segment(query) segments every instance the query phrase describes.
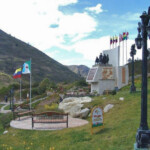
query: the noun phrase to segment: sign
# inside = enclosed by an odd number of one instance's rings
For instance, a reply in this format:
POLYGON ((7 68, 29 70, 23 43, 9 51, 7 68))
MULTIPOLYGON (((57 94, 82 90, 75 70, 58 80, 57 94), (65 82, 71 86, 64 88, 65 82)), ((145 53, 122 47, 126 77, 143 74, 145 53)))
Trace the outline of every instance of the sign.
POLYGON ((87 80, 93 80, 97 70, 97 68, 91 68, 88 75, 87 80))
MULTIPOLYGON (((92 128, 99 127, 103 127, 104 123, 103 125, 103 110, 99 107, 94 107, 92 111, 92 116, 91 114, 92 120, 91 118, 92 122, 92 128)), ((92 131, 92 133, 93 133, 93 132, 92 131)))
POLYGON ((113 68, 111 67, 106 67, 102 68, 102 79, 104 80, 109 79, 113 79, 113 68))

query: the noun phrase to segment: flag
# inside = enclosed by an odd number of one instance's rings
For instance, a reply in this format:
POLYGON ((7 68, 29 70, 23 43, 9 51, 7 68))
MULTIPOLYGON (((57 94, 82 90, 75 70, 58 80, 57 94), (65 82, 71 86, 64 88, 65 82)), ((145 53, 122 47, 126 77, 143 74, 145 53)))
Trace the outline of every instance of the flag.
POLYGON ((21 78, 21 74, 22 74, 21 68, 18 69, 17 68, 14 74, 13 73, 13 78, 16 79, 17 78, 21 78))
POLYGON ((123 32, 123 40, 127 39, 126 38, 126 32, 123 32))
POLYGON ((119 36, 119 42, 123 41, 123 37, 121 33, 119 36))
POLYGON ((116 35, 115 37, 115 41, 117 44, 118 40, 118 37, 116 35))
POLYGON ((112 37, 110 37, 110 46, 112 43, 112 37))
POLYGON ((31 61, 28 61, 23 64, 22 74, 30 74, 31 72, 31 61))
POLYGON ((114 36, 112 40, 113 44, 115 43, 115 38, 114 36))
POLYGON ((130 33, 126 32, 126 41, 129 37, 128 36, 130 35, 128 34, 130 33))

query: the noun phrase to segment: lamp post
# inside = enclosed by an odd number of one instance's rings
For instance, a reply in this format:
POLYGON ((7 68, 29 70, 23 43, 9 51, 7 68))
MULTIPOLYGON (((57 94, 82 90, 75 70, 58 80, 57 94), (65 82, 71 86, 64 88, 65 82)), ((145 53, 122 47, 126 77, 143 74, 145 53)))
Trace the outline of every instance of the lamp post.
POLYGON ((10 111, 12 108, 11 97, 11 89, 10 92, 10 111))
POLYGON ((142 12, 144 13, 140 16, 141 20, 141 23, 138 23, 138 35, 136 39, 135 40, 136 45, 138 49, 142 48, 142 80, 141 97, 141 117, 140 126, 137 132, 136 138, 136 142, 134 146, 135 150, 147 150, 150 146, 150 130, 148 129, 147 118, 147 59, 148 55, 147 44, 147 36, 150 35, 150 8, 149 6, 148 12, 142 12))
POLYGON ((136 88, 134 84, 134 56, 136 53, 135 45, 134 43, 131 47, 131 50, 130 55, 132 58, 132 84, 130 88, 130 91, 131 93, 136 91, 136 88))
POLYGON ((13 88, 11 88, 10 93, 10 108, 13 112, 14 107, 14 103, 13 98, 14 91, 13 88))

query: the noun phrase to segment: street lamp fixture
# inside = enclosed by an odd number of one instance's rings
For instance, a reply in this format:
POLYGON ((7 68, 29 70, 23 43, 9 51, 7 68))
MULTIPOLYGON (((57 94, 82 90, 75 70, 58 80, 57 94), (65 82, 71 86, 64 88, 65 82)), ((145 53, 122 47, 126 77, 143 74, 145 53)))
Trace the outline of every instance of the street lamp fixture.
POLYGON ((132 58, 132 84, 130 88, 130 91, 131 93, 136 91, 136 88, 134 84, 134 56, 136 53, 135 45, 134 43, 131 47, 131 50, 130 55, 132 58))
POLYGON ((140 126, 137 132, 136 138, 136 142, 134 146, 135 150, 145 150, 149 148, 150 148, 150 131, 148 127, 147 120, 147 59, 148 55, 147 42, 147 38, 149 34, 150 36, 150 8, 149 6, 148 13, 146 11, 140 16, 141 20, 141 23, 138 23, 138 36, 135 40, 136 45, 138 49, 142 48, 142 79, 141 96, 141 117, 140 126))
POLYGON ((141 49, 142 45, 141 31, 141 23, 139 21, 138 25, 138 29, 137 27, 138 33, 138 35, 136 39, 135 40, 136 45, 138 49, 141 49))

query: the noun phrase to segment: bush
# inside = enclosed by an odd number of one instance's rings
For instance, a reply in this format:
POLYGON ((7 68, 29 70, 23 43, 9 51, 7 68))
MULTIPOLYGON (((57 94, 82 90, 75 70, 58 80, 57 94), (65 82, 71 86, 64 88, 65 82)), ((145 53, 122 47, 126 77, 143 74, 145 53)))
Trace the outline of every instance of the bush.
POLYGON ((39 95, 38 90, 38 88, 32 88, 32 97, 39 95))
POLYGON ((9 89, 13 88, 15 90, 20 89, 20 84, 18 83, 14 83, 8 86, 9 89))
POLYGON ((50 82, 48 78, 44 78, 46 79, 42 80, 38 88, 38 93, 41 94, 45 93, 50 84, 50 82))
POLYGON ((115 89, 111 92, 112 95, 116 95, 116 93, 117 93, 115 89))
POLYGON ((0 97, 4 99, 4 96, 7 95, 8 96, 10 92, 10 88, 8 87, 4 87, 0 89, 0 97))
POLYGON ((29 89, 24 89, 26 90, 22 90, 22 98, 25 99, 27 98, 27 93, 29 93, 29 89))
POLYGON ((46 105, 48 104, 44 105, 44 106, 46 110, 57 110, 58 108, 58 104, 54 103, 50 104, 52 105, 46 105))
POLYGON ((86 83, 85 79, 82 79, 76 82, 76 86, 88 86, 87 81, 86 83))
POLYGON ((6 113, 8 114, 4 114, 0 116, 0 122, 2 125, 2 126, 4 129, 10 127, 10 123, 12 119, 13 121, 13 114, 11 113, 6 113))

